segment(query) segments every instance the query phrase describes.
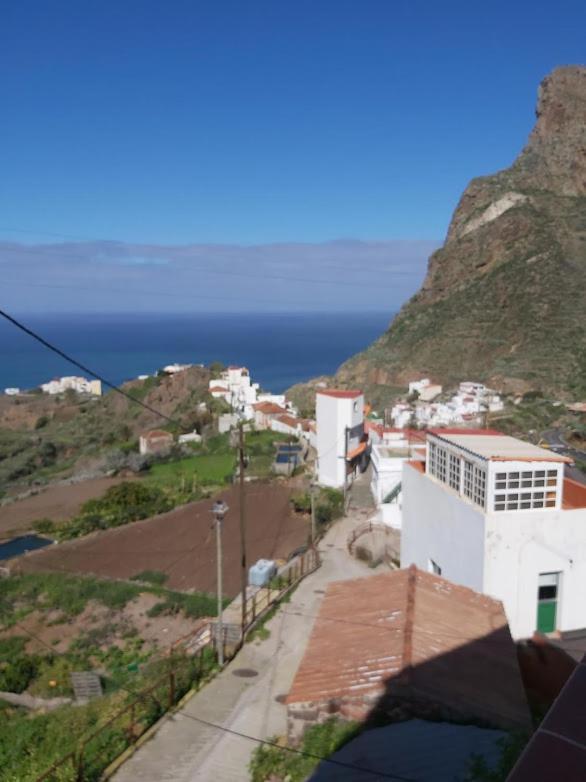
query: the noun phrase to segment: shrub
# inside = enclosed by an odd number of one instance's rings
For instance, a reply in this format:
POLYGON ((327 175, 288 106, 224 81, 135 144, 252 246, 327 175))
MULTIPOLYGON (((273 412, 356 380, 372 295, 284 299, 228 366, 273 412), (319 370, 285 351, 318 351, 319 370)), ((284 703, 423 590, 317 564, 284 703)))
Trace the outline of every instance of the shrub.
POLYGON ((344 508, 344 497, 342 492, 336 489, 328 488, 324 488, 320 492, 315 511, 317 523, 326 524, 342 516, 344 508))
POLYGON ((154 570, 145 570, 131 577, 131 581, 139 581, 161 586, 168 580, 168 574, 154 570))
MULTIPOLYGON (((359 731, 359 724, 354 722, 344 722, 333 718, 322 724, 310 726, 305 732, 302 743, 301 750, 312 757, 292 753, 277 746, 260 745, 254 750, 249 767, 252 782, 263 782, 274 777, 281 779, 286 779, 290 782, 304 782, 311 774, 319 762, 316 758, 327 758, 356 736, 359 731)), ((272 740, 277 744, 276 739, 272 740)))
POLYGON ((99 529, 104 529, 121 525, 161 513, 171 509, 173 504, 162 490, 155 486, 137 482, 124 482, 112 487, 100 498, 90 500, 83 504, 80 512, 76 517, 62 525, 59 529, 59 536, 62 540, 78 537, 99 529))
POLYGON ((311 511, 311 497, 309 492, 304 492, 295 494, 291 498, 291 502, 295 512, 302 513, 307 513, 311 511))
POLYGON ((48 518, 42 518, 33 522, 32 526, 35 531, 41 534, 51 534, 55 532, 56 528, 55 522, 48 518))
POLYGON ((38 430, 44 428, 49 422, 49 417, 46 415, 41 415, 36 421, 35 425, 35 429, 38 430))
POLYGON ((17 693, 23 692, 34 678, 37 672, 37 668, 34 658, 27 656, 22 656, 3 664, 0 668, 0 690, 17 693))

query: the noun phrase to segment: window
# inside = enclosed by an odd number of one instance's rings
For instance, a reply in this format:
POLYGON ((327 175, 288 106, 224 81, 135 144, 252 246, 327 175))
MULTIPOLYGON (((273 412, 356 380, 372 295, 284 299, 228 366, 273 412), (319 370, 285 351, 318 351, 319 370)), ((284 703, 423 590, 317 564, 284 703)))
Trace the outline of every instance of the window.
POLYGON ((436 477, 440 480, 445 483, 446 481, 446 469, 447 455, 446 450, 442 448, 437 448, 437 472, 436 477))
POLYGON ((449 453, 449 486, 457 491, 461 490, 460 489, 460 458, 456 455, 449 453))
POLYGON ((486 488, 486 474, 483 468, 479 467, 478 465, 474 465, 473 482, 473 495, 472 500, 483 508, 485 504, 486 488))
POLYGON ((557 469, 514 472, 507 473, 503 472, 496 473, 495 480, 494 510, 498 511, 509 510, 525 510, 545 508, 552 508, 556 507, 558 476, 557 469))
POLYGON ((467 460, 464 460, 463 494, 470 499, 474 498, 473 497, 473 463, 467 460))
POLYGON ((428 571, 433 574, 441 576, 442 572, 442 571, 441 567, 434 561, 435 560, 429 559, 428 567, 428 571))

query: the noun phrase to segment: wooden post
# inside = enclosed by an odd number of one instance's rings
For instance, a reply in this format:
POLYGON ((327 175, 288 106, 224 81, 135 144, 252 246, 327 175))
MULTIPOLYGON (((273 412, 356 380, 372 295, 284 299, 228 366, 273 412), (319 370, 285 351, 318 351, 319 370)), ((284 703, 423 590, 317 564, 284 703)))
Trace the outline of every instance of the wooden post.
POLYGON ((174 671, 170 669, 169 676, 169 708, 173 707, 175 700, 175 678, 174 671))
POLYGON ((241 580, 242 602, 242 621, 241 636, 243 642, 246 624, 246 611, 247 577, 246 545, 245 534, 246 520, 245 497, 245 489, 244 472, 245 468, 244 437, 243 423, 239 422, 239 491, 240 513, 240 536, 241 558, 241 580))
POLYGON ((130 716, 129 737, 131 743, 134 743, 136 739, 135 732, 135 702, 133 702, 131 706, 130 712, 130 716))
POLYGON ((83 782, 84 775, 83 760, 83 745, 80 745, 77 755, 76 760, 76 782, 83 782))

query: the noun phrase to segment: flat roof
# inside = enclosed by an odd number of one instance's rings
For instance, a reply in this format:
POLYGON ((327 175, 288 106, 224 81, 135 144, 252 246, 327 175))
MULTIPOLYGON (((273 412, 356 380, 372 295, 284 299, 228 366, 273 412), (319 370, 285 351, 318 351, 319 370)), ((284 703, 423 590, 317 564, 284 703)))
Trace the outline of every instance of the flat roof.
POLYGON ((408 458, 411 454, 411 448, 406 448, 394 447, 390 445, 379 444, 375 444, 371 447, 384 459, 399 458, 408 458))
POLYGON ((484 459, 491 461, 536 461, 572 463, 571 459, 551 451, 513 437, 501 434, 488 436, 484 434, 448 434, 437 430, 432 433, 434 437, 462 448, 484 459))

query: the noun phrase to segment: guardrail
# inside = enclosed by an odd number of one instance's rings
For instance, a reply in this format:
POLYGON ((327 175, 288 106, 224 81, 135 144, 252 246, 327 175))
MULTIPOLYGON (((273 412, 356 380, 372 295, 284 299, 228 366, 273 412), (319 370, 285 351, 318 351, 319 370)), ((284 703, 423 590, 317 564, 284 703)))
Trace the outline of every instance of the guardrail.
POLYGON ((169 657, 169 671, 145 688, 136 692, 128 691, 136 697, 117 711, 91 734, 80 740, 75 750, 57 760, 50 768, 37 778, 35 782, 82 782, 89 779, 99 779, 107 767, 124 751, 136 743, 143 734, 169 710, 175 705, 185 692, 206 679, 210 669, 204 661, 205 648, 201 648, 196 656, 169 657))
MULTIPOLYGON (((76 750, 59 759, 45 772, 37 778, 35 782, 83 782, 88 779, 98 779, 108 765, 130 747, 161 717, 176 704, 181 695, 194 685, 198 686, 210 674, 203 663, 206 650, 216 647, 216 622, 208 622, 190 635, 182 638, 167 651, 169 670, 165 675, 159 678, 147 688, 135 693, 136 699, 124 706, 93 733, 79 742, 76 750), (92 754, 92 742, 96 743, 105 732, 116 732, 119 741, 109 740, 115 751, 112 757, 107 757, 107 747, 100 743, 99 751, 98 772, 92 754), (181 687, 177 687, 179 676, 187 672, 189 680, 189 687, 183 682, 181 687), (145 703, 150 704, 150 710, 145 708, 145 703), (124 749, 120 749, 121 742, 125 744, 124 749)), ((246 623, 243 634, 241 624, 224 623, 222 642, 224 649, 224 659, 230 660, 242 645, 246 635, 267 612, 307 575, 317 569, 321 563, 317 549, 309 549, 282 567, 269 586, 255 590, 246 601, 246 623)))
POLYGON ((347 538, 347 548, 349 553, 353 555, 354 551, 353 551, 356 540, 363 535, 375 531, 380 531, 389 532, 389 527, 382 522, 370 520, 354 528, 347 538))

